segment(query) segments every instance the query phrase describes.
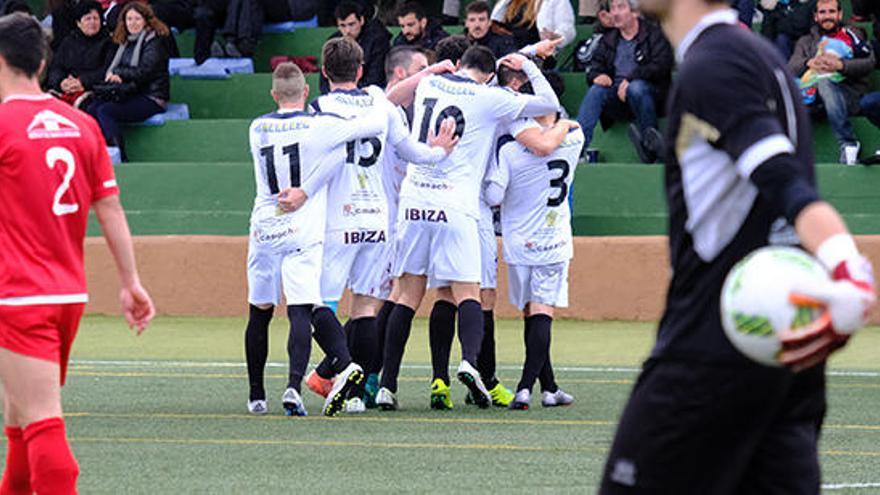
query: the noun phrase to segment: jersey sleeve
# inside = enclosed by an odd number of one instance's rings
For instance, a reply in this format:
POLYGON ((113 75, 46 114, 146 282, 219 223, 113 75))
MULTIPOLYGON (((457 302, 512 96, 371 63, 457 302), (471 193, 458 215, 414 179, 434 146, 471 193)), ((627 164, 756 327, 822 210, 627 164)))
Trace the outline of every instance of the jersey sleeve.
POLYGON ((90 169, 91 185, 91 200, 93 203, 106 197, 120 194, 111 159, 106 148, 103 144, 103 135, 97 125, 94 121, 90 121, 90 133, 92 141, 91 146, 92 153, 88 165, 90 169))
POLYGON ((688 137, 697 133, 713 146, 726 152, 733 160, 740 175, 746 179, 760 166, 776 155, 791 154, 795 151, 794 145, 786 133, 774 107, 785 105, 791 109, 787 112, 791 121, 795 119, 794 98, 800 96, 792 94, 785 71, 778 69, 769 73, 762 73, 758 64, 708 64, 696 60, 682 68, 678 85, 683 88, 700 88, 700 90, 679 93, 683 107, 681 128, 676 145, 676 152, 679 158, 690 141, 688 137), (782 101, 772 101, 776 86, 782 92, 782 101), (714 66, 713 71, 700 70, 708 66, 714 66))
POLYGON ((520 118, 510 124, 509 129, 509 134, 515 138, 522 132, 531 128, 536 128, 540 129, 542 127, 534 119, 530 118, 520 118))
POLYGON ((517 119, 525 106, 527 102, 526 98, 512 91, 505 88, 493 87, 486 87, 489 91, 485 101, 487 110, 497 119, 502 122, 512 122, 517 119))

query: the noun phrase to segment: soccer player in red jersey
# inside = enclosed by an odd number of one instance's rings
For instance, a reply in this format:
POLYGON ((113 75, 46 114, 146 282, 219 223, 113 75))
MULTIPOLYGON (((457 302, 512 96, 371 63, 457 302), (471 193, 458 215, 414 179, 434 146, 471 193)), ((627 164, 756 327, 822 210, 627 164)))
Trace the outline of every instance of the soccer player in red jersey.
POLYGON ((89 116, 42 92, 37 77, 46 64, 47 42, 38 23, 29 16, 16 14, 0 18, 0 219, 0 379, 3 388, 5 433, 8 439, 6 465, 0 485, 0 494, 41 493, 63 494, 76 493, 77 464, 68 445, 62 415, 60 389, 63 385, 69 354, 87 298, 83 256, 83 247, 89 208, 93 207, 117 266, 122 285, 121 302, 127 322, 141 333, 155 314, 153 303, 140 283, 136 268, 130 232, 120 203, 112 166, 98 125, 89 116))

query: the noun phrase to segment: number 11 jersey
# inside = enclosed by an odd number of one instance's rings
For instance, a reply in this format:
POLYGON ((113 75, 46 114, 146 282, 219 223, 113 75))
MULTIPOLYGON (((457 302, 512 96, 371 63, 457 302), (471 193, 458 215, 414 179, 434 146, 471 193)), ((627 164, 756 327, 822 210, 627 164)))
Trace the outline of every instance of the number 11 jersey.
POLYGON ((83 303, 87 301, 83 254, 83 245, 91 203, 119 192, 102 133, 94 120, 84 113, 48 95, 8 96, 0 106, 0 305, 26 305, 83 303))

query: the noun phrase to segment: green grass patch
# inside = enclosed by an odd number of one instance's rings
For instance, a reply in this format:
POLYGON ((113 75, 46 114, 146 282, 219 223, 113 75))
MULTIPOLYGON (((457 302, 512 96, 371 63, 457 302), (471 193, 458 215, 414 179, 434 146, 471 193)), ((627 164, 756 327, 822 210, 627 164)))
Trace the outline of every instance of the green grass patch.
MULTIPOLYGON (((245 413, 247 383, 243 359, 243 318, 159 318, 143 337, 135 337, 118 317, 87 317, 80 328, 64 399, 72 445, 81 465, 80 489, 82 493, 265 493, 428 492, 590 493, 595 490, 618 416, 630 390, 637 368, 653 344, 654 323, 555 321, 552 347, 559 385, 576 396, 577 402, 570 408, 542 409, 534 398, 531 411, 479 410, 463 403, 464 387, 453 384, 453 411, 430 411, 428 401, 430 373, 426 321, 416 320, 405 358, 399 393, 403 410, 392 413, 370 411, 362 415, 328 419, 318 416, 322 401, 308 391, 304 394, 310 418, 284 418, 279 399, 286 382, 286 320, 278 317, 272 324, 267 382, 270 416, 253 418, 245 413)), ((874 376, 830 374, 829 381, 829 411, 821 447, 826 484, 880 482, 880 380, 874 376)), ((499 377, 511 387, 517 381, 523 354, 521 322, 510 320, 497 322, 499 377)), ((880 331, 870 329, 857 335, 847 350, 834 357, 833 370, 876 370, 880 331)), ((315 345, 312 361, 322 357, 315 345)))

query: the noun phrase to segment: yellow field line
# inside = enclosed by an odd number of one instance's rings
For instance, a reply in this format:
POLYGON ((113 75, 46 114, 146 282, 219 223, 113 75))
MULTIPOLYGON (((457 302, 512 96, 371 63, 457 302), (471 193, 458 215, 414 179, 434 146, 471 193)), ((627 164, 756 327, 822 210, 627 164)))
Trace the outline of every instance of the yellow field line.
POLYGON ((586 452, 591 451, 604 452, 606 449, 579 447, 568 448, 523 446, 504 444, 445 444, 423 443, 393 443, 371 442, 337 441, 272 440, 266 439, 206 439, 184 438, 127 438, 71 437, 70 442, 75 443, 108 443, 131 444, 166 444, 189 445, 228 445, 289 446, 334 447, 381 449, 453 450, 494 450, 532 452, 586 452))
MULTIPOLYGON (((447 444, 394 442, 396 443, 372 442, 338 441, 273 440, 269 439, 207 439, 185 438, 157 438, 71 437, 70 442, 75 443, 159 444, 194 445, 228 445, 251 446, 289 446, 334 447, 403 450, 481 450, 531 452, 607 452, 607 448, 601 447, 573 447, 569 448, 524 446, 507 444, 447 444)), ((880 457, 880 452, 874 451, 861 451, 827 450, 819 452, 821 456, 838 457, 880 457)))
MULTIPOLYGON (((518 419, 498 418, 418 418, 401 416, 391 413, 383 417, 371 416, 347 416, 332 418, 321 416, 313 416, 293 418, 277 415, 270 415, 258 417, 246 414, 166 413, 108 413, 86 412, 67 412, 64 416, 74 418, 138 419, 197 420, 214 419, 218 420, 283 421, 321 421, 339 421, 385 423, 446 424, 478 424, 539 426, 615 426, 617 421, 597 420, 518 419)), ((826 424, 824 429, 864 431, 880 431, 880 425, 826 424)))
MULTIPOLYGON (((123 378, 183 378, 206 379, 247 379, 247 375, 243 373, 181 373, 159 372, 104 372, 71 370, 67 376, 98 377, 123 378)), ((557 379, 557 383, 584 384, 611 384, 630 385, 634 381, 621 379, 614 380, 590 379, 557 379)), ((410 382, 419 382, 430 383, 427 377, 400 377, 397 381, 410 382)), ((264 378, 275 379, 288 379, 287 374, 267 374, 264 378)))
POLYGON ((70 418, 141 419, 205 420, 205 419, 262 421, 266 420, 281 421, 311 422, 338 421, 384 423, 449 424, 475 424, 568 426, 614 426, 616 422, 599 420, 508 419, 476 418, 422 418, 404 417, 392 414, 386 417, 368 416, 347 416, 332 418, 321 416, 313 416, 292 418, 278 415, 270 415, 258 417, 246 414, 213 414, 191 413, 106 413, 84 412, 69 412, 64 415, 70 418))

